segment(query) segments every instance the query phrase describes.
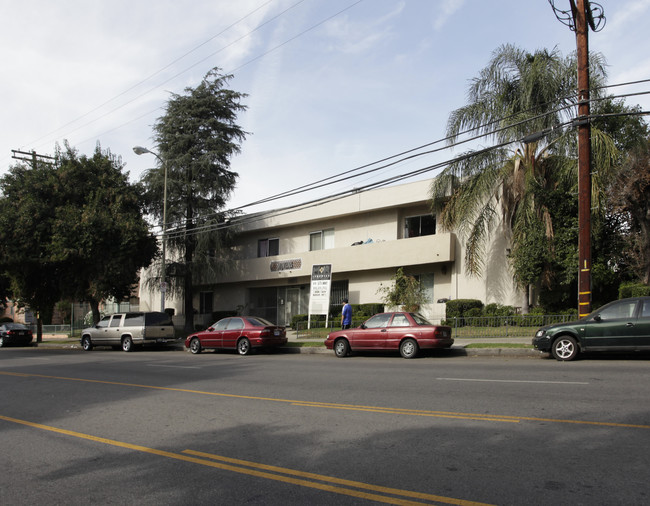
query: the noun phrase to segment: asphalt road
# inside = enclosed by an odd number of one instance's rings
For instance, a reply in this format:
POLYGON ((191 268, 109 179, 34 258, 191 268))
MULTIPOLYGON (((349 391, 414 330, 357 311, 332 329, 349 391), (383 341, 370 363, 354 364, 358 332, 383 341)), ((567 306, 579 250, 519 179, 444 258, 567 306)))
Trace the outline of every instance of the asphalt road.
POLYGON ((359 355, 343 359, 321 354, 260 354, 244 357, 225 352, 196 355, 167 351, 91 351, 33 348, 0 349, 0 504, 158 504, 380 504, 629 505, 650 503, 650 429, 650 362, 647 357, 600 356, 567 363, 542 358, 462 357, 435 354, 408 361, 394 355, 359 355))

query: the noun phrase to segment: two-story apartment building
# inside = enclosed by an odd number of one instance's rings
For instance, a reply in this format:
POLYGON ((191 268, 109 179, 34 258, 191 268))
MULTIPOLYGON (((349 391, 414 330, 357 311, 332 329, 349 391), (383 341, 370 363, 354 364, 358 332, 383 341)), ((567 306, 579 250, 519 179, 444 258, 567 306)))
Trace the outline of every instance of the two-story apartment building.
MULTIPOLYGON (((444 318, 444 299, 473 298, 517 306, 518 300, 506 259, 506 243, 499 232, 495 232, 488 252, 484 275, 480 278, 467 276, 464 271, 464 251, 462 241, 455 233, 442 232, 430 212, 428 191, 431 181, 427 180, 361 192, 343 198, 291 211, 259 213, 244 221, 237 239, 228 271, 210 284, 199 287, 194 295, 194 307, 198 312, 196 323, 209 324, 212 311, 238 310, 243 313, 262 316, 280 324, 289 324, 293 315, 308 313, 312 265, 332 264, 331 304, 339 304, 345 296, 354 304, 380 302, 379 287, 390 284, 397 268, 403 267, 405 273, 417 276, 430 301, 421 311, 432 319, 444 318)), ((140 307, 155 309, 159 303, 159 293, 140 292, 140 307)), ((171 300, 166 304, 180 312, 183 307, 181 302, 171 300)))

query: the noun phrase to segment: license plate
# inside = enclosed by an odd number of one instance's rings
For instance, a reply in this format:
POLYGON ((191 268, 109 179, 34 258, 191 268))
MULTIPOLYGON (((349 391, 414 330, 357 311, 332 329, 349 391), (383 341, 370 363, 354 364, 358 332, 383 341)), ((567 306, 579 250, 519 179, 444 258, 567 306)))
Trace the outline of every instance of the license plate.
POLYGON ((280 331, 276 329, 275 331, 274 329, 274 336, 278 336, 280 335, 280 331))
POLYGON ((161 338, 159 338, 155 341, 158 343, 166 343, 167 341, 168 340, 161 338))

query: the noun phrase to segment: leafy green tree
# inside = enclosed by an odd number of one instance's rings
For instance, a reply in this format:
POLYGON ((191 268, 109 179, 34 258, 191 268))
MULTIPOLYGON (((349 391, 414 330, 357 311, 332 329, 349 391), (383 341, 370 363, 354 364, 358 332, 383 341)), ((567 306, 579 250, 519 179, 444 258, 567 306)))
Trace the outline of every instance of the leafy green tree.
POLYGON ((90 302, 97 322, 99 318, 98 303, 108 297, 122 298, 131 292, 138 278, 138 270, 150 263, 157 253, 157 240, 151 235, 143 215, 141 189, 130 183, 119 159, 97 147, 92 157, 80 155, 66 143, 64 150, 56 150, 56 167, 37 163, 37 167, 15 166, 0 181, 0 267, 11 281, 13 294, 38 313, 40 341, 42 320, 49 321, 55 303, 63 299, 90 302))
POLYGON ((420 283, 414 276, 406 275, 400 266, 392 278, 392 286, 386 286, 381 285, 377 292, 380 296, 383 303, 391 307, 401 306, 402 311, 414 312, 418 310, 421 305, 427 303, 426 294, 420 283))
POLYGON ((50 255, 65 273, 63 291, 68 300, 89 301, 95 322, 100 320, 99 303, 110 296, 120 301, 130 295, 138 281, 139 270, 149 265, 158 253, 157 240, 151 233, 144 217, 144 204, 143 189, 140 185, 130 183, 120 158, 97 146, 92 156, 81 155, 66 143, 65 149, 57 151, 56 156, 58 167, 53 193, 58 197, 55 212, 50 243, 50 255))
MULTIPOLYGON (((196 88, 186 88, 184 95, 172 94, 163 116, 158 119, 154 127, 154 136, 160 158, 167 164, 168 177, 167 200, 168 243, 172 259, 166 270, 171 290, 184 296, 185 330, 193 330, 193 286, 208 279, 224 265, 221 252, 225 237, 214 229, 216 224, 224 222, 227 217, 224 210, 227 199, 233 190, 238 175, 230 169, 230 158, 239 152, 246 133, 236 123, 237 114, 247 108, 240 101, 247 95, 225 88, 232 76, 219 74, 219 68, 210 70, 196 88)), ((148 210, 160 221, 163 209, 163 166, 158 170, 150 171, 142 178, 148 190, 148 210)))
POLYGON ((637 277, 646 285, 650 284, 650 136, 643 144, 629 154, 610 186, 608 191, 610 207, 613 213, 620 218, 619 229, 623 233, 627 247, 622 250, 626 252, 626 258, 637 277))
MULTIPOLYGON (((576 62, 574 56, 562 57, 558 50, 540 50, 530 53, 510 45, 503 45, 495 51, 488 65, 471 84, 469 91, 469 104, 452 112, 448 121, 447 132, 453 142, 465 129, 494 138, 499 146, 493 149, 471 151, 447 167, 434 181, 431 188, 432 211, 439 214, 439 220, 443 228, 457 230, 466 236, 466 268, 471 275, 481 274, 487 241, 499 219, 511 246, 511 256, 515 280, 524 291, 524 311, 528 310, 528 287, 538 279, 548 284, 554 275, 550 260, 554 254, 555 222, 548 204, 557 188, 565 192, 577 184, 576 138, 574 131, 565 127, 576 114, 577 104, 576 62), (528 137, 535 132, 545 132, 541 138, 528 137)), ((616 155, 616 148, 610 137, 597 129, 592 129, 593 156, 603 177, 609 172, 616 155)), ((601 56, 591 55, 591 83, 596 91, 604 81, 605 73, 601 56)), ((595 196, 602 199, 602 192, 595 196)))
POLYGON ((36 166, 31 168, 24 165, 15 165, 0 181, 0 268, 4 277, 9 280, 11 293, 34 311, 37 317, 37 342, 42 341, 42 322, 51 316, 54 305, 61 297, 61 278, 60 265, 52 259, 49 250, 52 234, 55 211, 55 201, 52 196, 56 178, 56 168, 36 161, 36 166))

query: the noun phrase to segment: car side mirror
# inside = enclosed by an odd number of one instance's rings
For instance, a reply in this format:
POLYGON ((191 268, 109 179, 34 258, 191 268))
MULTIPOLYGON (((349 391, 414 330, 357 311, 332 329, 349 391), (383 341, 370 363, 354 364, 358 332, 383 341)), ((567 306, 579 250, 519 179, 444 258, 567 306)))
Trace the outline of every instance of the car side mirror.
POLYGON ((594 316, 594 321, 599 322, 603 321, 602 320, 601 316, 599 315, 601 314, 598 314, 594 316))
POLYGON ((207 330, 207 331, 212 332, 215 330, 214 327, 209 327, 207 330))
POLYGON ((365 324, 362 323, 360 326, 361 329, 365 329, 367 328, 365 324))

